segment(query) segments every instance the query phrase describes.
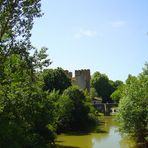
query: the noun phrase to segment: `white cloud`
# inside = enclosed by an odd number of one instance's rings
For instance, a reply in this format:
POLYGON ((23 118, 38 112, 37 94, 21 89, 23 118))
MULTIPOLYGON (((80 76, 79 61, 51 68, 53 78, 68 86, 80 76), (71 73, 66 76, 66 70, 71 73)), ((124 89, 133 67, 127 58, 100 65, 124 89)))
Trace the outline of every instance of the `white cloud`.
POLYGON ((74 38, 78 39, 84 37, 95 37, 97 35, 96 31, 90 30, 88 30, 80 29, 80 31, 74 34, 74 38))
POLYGON ((111 26, 115 28, 120 28, 125 26, 126 24, 126 22, 124 21, 112 21, 114 22, 110 22, 111 26))

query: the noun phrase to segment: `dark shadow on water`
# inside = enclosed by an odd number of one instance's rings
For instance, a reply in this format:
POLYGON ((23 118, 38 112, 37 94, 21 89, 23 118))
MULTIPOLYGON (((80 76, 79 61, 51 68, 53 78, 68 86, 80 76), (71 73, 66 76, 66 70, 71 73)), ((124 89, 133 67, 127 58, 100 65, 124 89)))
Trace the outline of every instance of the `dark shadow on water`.
POLYGON ((94 133, 109 133, 107 131, 99 129, 96 129, 94 133))
POLYGON ((57 144, 55 145, 54 145, 50 148, 81 148, 79 147, 69 146, 65 146, 57 144))
POLYGON ((77 136, 90 135, 90 132, 67 132, 69 133, 64 133, 65 135, 70 136, 77 136))
POLYGON ((85 131, 73 132, 68 132, 64 133, 65 135, 70 136, 77 136, 90 135, 92 133, 109 133, 107 131, 102 129, 101 126, 105 124, 105 122, 101 121, 100 121, 97 126, 96 125, 93 129, 85 131))

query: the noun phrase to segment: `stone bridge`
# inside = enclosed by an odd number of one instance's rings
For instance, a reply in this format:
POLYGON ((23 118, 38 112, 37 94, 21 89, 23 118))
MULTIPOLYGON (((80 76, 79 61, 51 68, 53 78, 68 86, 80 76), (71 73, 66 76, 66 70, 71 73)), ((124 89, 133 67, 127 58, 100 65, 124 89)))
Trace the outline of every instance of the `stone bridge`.
POLYGON ((103 115, 110 115, 111 113, 115 113, 116 111, 116 109, 118 105, 117 103, 96 103, 94 104, 93 104, 96 109, 101 112, 105 114, 103 115))

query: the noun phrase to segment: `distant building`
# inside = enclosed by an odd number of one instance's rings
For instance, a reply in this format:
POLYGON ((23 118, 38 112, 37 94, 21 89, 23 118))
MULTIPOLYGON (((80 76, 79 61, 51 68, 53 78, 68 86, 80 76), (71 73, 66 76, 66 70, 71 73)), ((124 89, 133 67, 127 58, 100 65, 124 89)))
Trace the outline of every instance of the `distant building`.
POLYGON ((88 92, 90 92, 90 70, 88 69, 84 69, 80 70, 75 70, 75 75, 76 76, 72 77, 72 72, 70 72, 67 70, 65 70, 65 74, 71 79, 73 85, 77 85, 78 86, 83 90, 87 89, 88 92))

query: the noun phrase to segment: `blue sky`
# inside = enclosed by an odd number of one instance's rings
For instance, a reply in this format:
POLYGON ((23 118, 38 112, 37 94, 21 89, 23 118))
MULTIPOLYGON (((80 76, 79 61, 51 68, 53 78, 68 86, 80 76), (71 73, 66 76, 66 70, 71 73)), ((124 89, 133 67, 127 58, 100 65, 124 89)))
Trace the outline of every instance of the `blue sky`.
POLYGON ((34 46, 40 48, 44 46, 48 48, 49 58, 54 62, 50 66, 50 68, 62 67, 64 69, 74 72, 74 70, 83 69, 90 69, 92 74, 96 71, 107 74, 110 79, 115 80, 126 80, 128 74, 136 75, 140 73, 145 61, 148 61, 148 34, 147 36, 148 28, 148 0, 42 0, 42 10, 44 13, 44 17, 34 20, 34 27, 32 31, 32 35, 31 40, 34 46))

